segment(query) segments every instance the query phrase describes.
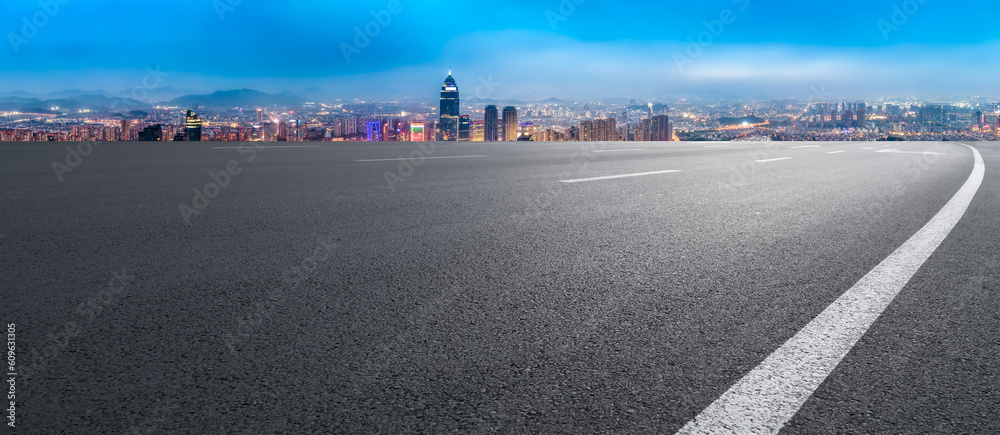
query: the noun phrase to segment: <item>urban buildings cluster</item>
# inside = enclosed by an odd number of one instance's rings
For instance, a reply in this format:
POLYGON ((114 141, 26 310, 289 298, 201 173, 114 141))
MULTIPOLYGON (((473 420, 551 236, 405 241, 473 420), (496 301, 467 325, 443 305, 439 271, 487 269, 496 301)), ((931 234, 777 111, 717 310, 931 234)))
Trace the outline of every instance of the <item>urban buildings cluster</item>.
POLYGON ((571 102, 554 99, 533 102, 484 100, 462 101, 458 82, 449 71, 436 102, 364 101, 307 102, 293 107, 199 107, 192 109, 151 104, 147 107, 136 107, 124 114, 110 109, 0 111, 0 141, 459 141, 612 141, 787 140, 791 141, 896 140, 997 140, 1000 130, 1000 104, 981 97, 958 102, 920 100, 912 97, 848 102, 820 102, 789 99, 740 101, 679 99, 668 103, 627 98, 611 98, 599 101, 571 102))

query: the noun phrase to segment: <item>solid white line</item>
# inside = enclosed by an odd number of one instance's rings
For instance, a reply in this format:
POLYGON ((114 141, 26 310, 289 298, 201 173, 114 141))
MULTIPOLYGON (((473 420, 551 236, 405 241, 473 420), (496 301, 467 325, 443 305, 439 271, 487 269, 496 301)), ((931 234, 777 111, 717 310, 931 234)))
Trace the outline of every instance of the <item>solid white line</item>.
POLYGON ((424 159, 453 159, 474 158, 478 158, 489 157, 485 155, 472 155, 470 156, 450 156, 434 157, 412 158, 402 158, 380 159, 376 159, 354 160, 357 162, 373 162, 396 161, 422 160, 424 159))
POLYGON ((974 147, 969 147, 974 152, 975 164, 969 179, 947 204, 920 230, 808 324, 679 431, 678 434, 710 434, 733 433, 777 434, 841 361, 944 240, 964 215, 983 181, 985 168, 981 154, 974 147))
POLYGON ((876 151, 874 152, 878 153, 893 153, 912 154, 935 155, 943 155, 946 153, 930 152, 920 152, 902 151, 895 149, 885 149, 876 151))
POLYGON ((256 149, 284 148, 320 148, 323 146, 315 145, 288 146, 258 146, 249 145, 242 147, 211 147, 214 149, 242 149, 248 147, 256 149))
POLYGON ((765 163, 779 161, 788 160, 793 159, 790 157, 784 157, 780 158, 777 158, 760 160, 756 160, 757 163, 765 163))
POLYGON ((820 148, 820 146, 818 145, 805 145, 801 146, 789 147, 789 149, 794 149, 813 148, 820 148))
POLYGON ((847 152, 842 150, 840 151, 835 151, 827 152, 827 154, 837 154, 847 152))
POLYGON ((677 170, 665 170, 663 171, 659 171, 640 173, 629 174, 599 177, 580 179, 564 180, 560 180, 560 182, 565 183, 577 183, 584 182, 605 180, 625 178, 654 175, 681 172, 677 170))
POLYGON ((632 151, 644 151, 647 149, 617 149, 613 150, 596 150, 593 152, 598 153, 621 152, 632 151))

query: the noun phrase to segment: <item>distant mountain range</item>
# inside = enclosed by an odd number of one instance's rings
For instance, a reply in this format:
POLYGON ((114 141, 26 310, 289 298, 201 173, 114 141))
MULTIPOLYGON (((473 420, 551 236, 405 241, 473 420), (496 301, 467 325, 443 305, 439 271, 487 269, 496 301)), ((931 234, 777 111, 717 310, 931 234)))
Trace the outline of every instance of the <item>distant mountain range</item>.
POLYGON ((199 105, 209 107, 258 107, 281 106, 292 106, 301 105, 306 100, 289 92, 278 94, 271 94, 249 89, 220 91, 211 94, 197 95, 188 95, 176 98, 168 103, 173 106, 184 107, 199 105))
POLYGON ((0 110, 13 111, 68 111, 88 109, 92 110, 122 108, 141 106, 143 103, 128 98, 122 99, 99 94, 90 94, 88 95, 78 95, 71 97, 52 99, 43 99, 32 97, 8 96, 0 98, 0 110))

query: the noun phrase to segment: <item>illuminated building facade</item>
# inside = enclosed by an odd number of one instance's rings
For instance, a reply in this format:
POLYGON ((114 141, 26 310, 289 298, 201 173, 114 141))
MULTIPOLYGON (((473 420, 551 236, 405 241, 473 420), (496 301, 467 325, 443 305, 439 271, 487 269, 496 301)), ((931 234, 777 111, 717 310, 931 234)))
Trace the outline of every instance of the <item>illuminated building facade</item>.
POLYGON ((508 106, 503 108, 503 141, 510 141, 512 142, 517 140, 518 126, 518 115, 516 107, 508 106))
POLYGON ((440 141, 457 141, 459 138, 460 97, 458 88, 455 80, 449 70, 449 74, 441 88, 440 107, 440 121, 438 125, 440 141))

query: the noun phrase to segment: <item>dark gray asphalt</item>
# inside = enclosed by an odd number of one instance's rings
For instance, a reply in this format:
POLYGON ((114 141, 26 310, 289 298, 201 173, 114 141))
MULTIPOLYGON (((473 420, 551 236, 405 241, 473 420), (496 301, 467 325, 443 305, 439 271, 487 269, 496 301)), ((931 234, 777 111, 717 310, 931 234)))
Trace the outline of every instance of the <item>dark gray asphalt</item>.
MULTIPOLYGON (((363 161, 410 156, 417 144, 324 143, 318 148, 212 149, 224 143, 101 144, 59 181, 51 164, 66 161, 66 144, 0 144, 0 286, 4 299, 0 321, 17 324, 20 362, 18 433, 674 433, 922 227, 968 179, 973 153, 961 145, 920 143, 822 143, 820 148, 790 148, 809 144, 606 143, 422 144, 431 157, 479 157, 424 160, 412 168, 398 161, 363 161), (241 172, 186 223, 180 208, 229 164, 241 172), (677 173, 567 184, 563 180, 665 170, 677 173), (875 151, 943 151, 940 157, 875 151)), ((1000 320, 999 245, 1000 144, 976 144, 986 161, 986 180, 964 219, 852 352, 785 428, 786 433, 995 433, 1000 431, 1000 320)))

